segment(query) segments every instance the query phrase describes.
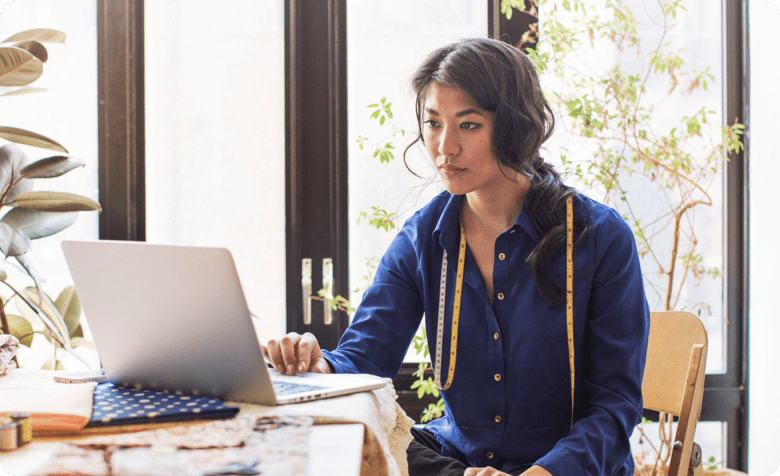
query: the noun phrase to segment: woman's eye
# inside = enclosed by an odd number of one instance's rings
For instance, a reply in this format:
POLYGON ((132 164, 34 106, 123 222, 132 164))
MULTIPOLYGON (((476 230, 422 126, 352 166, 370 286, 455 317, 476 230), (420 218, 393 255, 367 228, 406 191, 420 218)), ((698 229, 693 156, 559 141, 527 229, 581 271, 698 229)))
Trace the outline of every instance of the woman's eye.
POLYGON ((439 127, 439 124, 435 121, 430 119, 423 122, 428 125, 431 128, 435 128, 439 127))
POLYGON ((473 130, 477 129, 482 126, 481 125, 476 123, 470 122, 465 122, 460 125, 461 129, 469 130, 473 130))

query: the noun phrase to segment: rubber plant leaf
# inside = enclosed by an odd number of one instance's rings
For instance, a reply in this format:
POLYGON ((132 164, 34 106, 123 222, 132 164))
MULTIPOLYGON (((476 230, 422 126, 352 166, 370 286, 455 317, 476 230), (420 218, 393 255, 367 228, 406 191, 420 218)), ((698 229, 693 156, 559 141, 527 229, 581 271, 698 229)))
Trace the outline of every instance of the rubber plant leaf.
MULTIPOLYGON (((65 339, 59 329, 65 327, 61 321, 58 327, 41 308, 36 305, 34 300, 32 300, 27 296, 27 292, 24 291, 20 294, 16 294, 14 298, 17 309, 21 312, 23 318, 32 324, 42 324, 47 330, 46 334, 47 338, 54 338, 69 351, 72 350, 69 340, 65 339)), ((30 268, 26 267, 29 273, 30 268)), ((83 362, 83 359, 76 357, 83 362)))
MULTIPOLYGON (((17 307, 25 318, 29 317, 33 320, 29 322, 37 321, 42 322, 44 326, 48 329, 49 334, 54 338, 68 351, 72 353, 72 348, 70 344, 68 336, 63 334, 59 329, 66 329, 64 322, 46 293, 43 293, 44 302, 48 315, 41 307, 36 304, 37 299, 29 299, 28 294, 31 289, 37 297, 37 289, 40 289, 40 278, 32 262, 27 255, 20 255, 15 258, 30 276, 36 284, 36 288, 31 288, 15 295, 17 307), (36 316, 30 316, 26 315, 29 310, 36 316), (50 314, 54 318, 49 318, 50 314)), ((89 364, 78 354, 72 354, 88 368, 90 368, 89 364)))
POLYGON ((44 211, 63 212, 88 211, 101 211, 100 204, 91 199, 79 195, 62 192, 34 191, 19 194, 13 201, 6 204, 10 206, 44 211))
POLYGON ((4 223, 22 232, 32 240, 53 235, 71 226, 78 219, 78 214, 74 212, 51 212, 18 207, 10 210, 0 219, 0 223, 4 223))
MULTIPOLYGON (((53 304, 62 317, 67 327, 71 340, 75 337, 83 337, 80 321, 82 310, 74 285, 70 285, 63 290, 53 304)), ((72 346, 76 347, 76 344, 72 342, 72 346)))
POLYGON ((5 223, 0 223, 0 249, 6 257, 17 257, 26 253, 31 248, 31 242, 30 238, 22 232, 12 227, 5 223))
POLYGON ((36 41, 46 43, 64 43, 67 37, 65 33, 52 29, 40 28, 38 29, 32 29, 17 33, 6 39, 2 43, 18 42, 23 41, 36 41))
POLYGON ((24 49, 13 46, 0 46, 0 86, 25 86, 37 80, 43 74, 43 62, 37 58, 31 53, 24 49))
POLYGON ((11 143, 9 143, 0 148, 0 185, 0 189, 5 195, 3 199, 3 205, 13 200, 15 196, 21 193, 32 191, 33 185, 31 180, 20 180, 20 171, 29 160, 20 147, 11 143), (11 186, 10 190, 6 189, 11 186))
POLYGON ((13 142, 36 147, 52 150, 68 154, 67 150, 64 146, 49 138, 33 132, 17 128, 5 126, 0 126, 0 138, 13 142))
POLYGON ((27 51, 33 55, 43 63, 46 63, 48 59, 48 53, 46 47, 42 44, 37 41, 32 40, 28 41, 24 41, 16 43, 12 46, 23 49, 27 51))
POLYGON ((32 343, 34 335, 32 325, 27 320, 15 315, 6 314, 10 329, 10 334, 18 338, 21 344, 30 347, 32 343))
MULTIPOLYGON (((62 317, 57 310, 54 304, 45 292, 40 296, 38 290, 34 287, 28 287, 23 292, 25 297, 39 309, 50 321, 56 328, 58 337, 63 337, 66 344, 70 345, 69 335, 67 331, 67 327, 62 317)), ((44 319, 44 324, 52 330, 50 325, 44 319)), ((43 320, 43 316, 38 316, 43 320)))
POLYGON ((33 162, 23 167, 20 172, 20 176, 24 178, 51 178, 58 177, 76 168, 87 165, 83 160, 69 156, 53 156, 33 162))

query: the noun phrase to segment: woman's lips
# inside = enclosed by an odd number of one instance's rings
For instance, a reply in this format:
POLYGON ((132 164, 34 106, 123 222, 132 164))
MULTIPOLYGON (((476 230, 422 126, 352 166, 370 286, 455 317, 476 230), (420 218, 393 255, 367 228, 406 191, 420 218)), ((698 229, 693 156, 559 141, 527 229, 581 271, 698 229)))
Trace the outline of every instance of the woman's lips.
POLYGON ((449 176, 454 175, 467 169, 457 167, 450 164, 444 164, 440 166, 439 167, 439 168, 443 174, 449 176))

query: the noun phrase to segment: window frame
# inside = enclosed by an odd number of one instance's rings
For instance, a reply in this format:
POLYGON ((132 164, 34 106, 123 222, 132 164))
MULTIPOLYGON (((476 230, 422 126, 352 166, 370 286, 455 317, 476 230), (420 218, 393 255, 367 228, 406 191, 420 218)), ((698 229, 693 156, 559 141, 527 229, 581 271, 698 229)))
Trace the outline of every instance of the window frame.
MULTIPOLYGON (((301 258, 313 258, 313 289, 318 289, 322 258, 333 258, 334 294, 348 295, 347 151, 346 0, 285 0, 286 151, 287 330, 316 333, 326 348, 333 348, 349 322, 345 313, 335 312, 333 325, 322 324, 323 303, 312 302, 312 326, 302 324, 301 258)), ((98 0, 99 198, 103 211, 100 216, 100 239, 145 241, 144 136, 144 0, 98 0)), ((745 135, 745 150, 731 155, 725 169, 726 235, 725 309, 728 317, 726 373, 707 375, 701 421, 722 421, 728 423, 726 457, 732 467, 743 471, 747 468, 748 380, 748 290, 747 149, 750 145, 745 135)), ((723 0, 725 117, 747 123, 747 0, 723 0)), ((417 399, 416 392, 409 390, 417 364, 405 364, 395 381, 400 403, 410 415, 418 415, 428 402, 417 399)), ((489 35, 500 38, 512 28, 500 12, 500 0, 487 0, 489 35)))

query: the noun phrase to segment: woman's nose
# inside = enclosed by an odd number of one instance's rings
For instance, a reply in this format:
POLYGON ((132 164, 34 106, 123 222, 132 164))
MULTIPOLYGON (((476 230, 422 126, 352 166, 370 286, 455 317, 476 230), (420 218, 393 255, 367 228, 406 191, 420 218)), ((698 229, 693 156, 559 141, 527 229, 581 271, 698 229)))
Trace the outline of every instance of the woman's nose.
POLYGON ((460 150, 459 140, 456 131, 450 128, 444 127, 440 137, 439 146, 439 153, 446 156, 451 155, 456 155, 460 150))

